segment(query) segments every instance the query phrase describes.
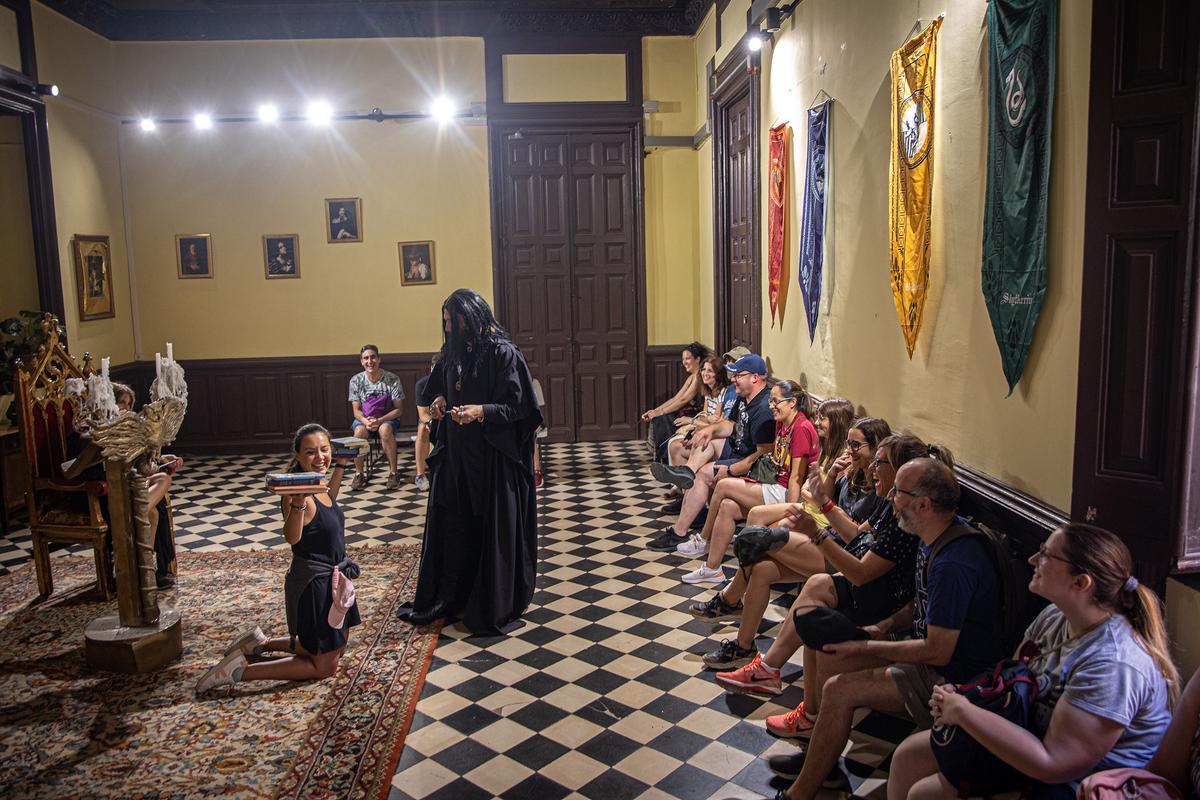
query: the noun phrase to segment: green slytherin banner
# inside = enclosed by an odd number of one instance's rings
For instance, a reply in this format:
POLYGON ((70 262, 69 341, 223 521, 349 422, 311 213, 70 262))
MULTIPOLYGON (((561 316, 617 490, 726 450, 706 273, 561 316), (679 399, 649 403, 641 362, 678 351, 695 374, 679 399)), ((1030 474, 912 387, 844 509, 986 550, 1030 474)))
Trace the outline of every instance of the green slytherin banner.
POLYGON ((982 266, 982 286, 1010 395, 1023 373, 1047 284, 1047 222, 1058 0, 990 0, 987 11, 989 63, 989 93, 988 166, 982 266))

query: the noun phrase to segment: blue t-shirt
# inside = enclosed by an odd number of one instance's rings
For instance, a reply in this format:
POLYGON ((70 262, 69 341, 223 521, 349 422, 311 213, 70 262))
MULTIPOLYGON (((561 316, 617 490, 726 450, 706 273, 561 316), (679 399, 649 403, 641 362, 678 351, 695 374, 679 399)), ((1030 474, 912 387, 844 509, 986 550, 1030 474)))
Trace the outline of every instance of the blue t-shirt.
POLYGON ((947 545, 939 553, 930 568, 926 587, 925 568, 932 548, 922 542, 916 566, 916 593, 914 601, 913 636, 926 639, 929 625, 960 632, 951 660, 938 670, 949 682, 960 683, 994 667, 997 661, 1007 657, 1003 644, 995 634, 994 626, 1001 616, 1002 606, 999 577, 986 543, 980 536, 964 536, 947 545))
POLYGON ((731 383, 724 391, 721 400, 721 412, 724 417, 729 418, 730 413, 737 398, 736 387, 731 383))

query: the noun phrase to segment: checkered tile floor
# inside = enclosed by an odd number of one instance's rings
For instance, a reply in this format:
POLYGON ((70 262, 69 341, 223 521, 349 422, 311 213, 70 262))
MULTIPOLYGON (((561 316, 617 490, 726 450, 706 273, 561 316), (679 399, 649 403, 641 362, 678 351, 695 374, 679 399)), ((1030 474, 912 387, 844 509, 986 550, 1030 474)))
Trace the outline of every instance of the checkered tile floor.
MULTIPOLYGON (((766 733, 762 718, 796 706, 803 694, 798 657, 784 670, 785 694, 769 700, 723 692, 704 668, 699 656, 733 633, 732 627, 695 620, 685 610, 694 597, 710 597, 713 588, 685 585, 678 578, 695 564, 681 557, 644 550, 643 544, 666 523, 657 517, 663 490, 648 476, 644 442, 544 446, 546 485, 539 495, 541 540, 538 589, 521 629, 508 637, 481 638, 454 626, 443 631, 393 783, 391 798, 599 798, 697 798, 770 797, 786 784, 767 770, 765 756, 792 751, 793 746, 766 733)), ((257 549, 284 546, 271 500, 260 490, 262 473, 280 468, 279 458, 263 456, 190 458, 172 490, 179 550, 257 549)), ((415 542, 421 537, 425 497, 409 483, 387 493, 379 471, 368 489, 343 495, 349 545, 415 542)), ((891 750, 912 728, 891 717, 873 714, 859 720, 842 762, 856 797, 882 800, 891 750)), ((0 540, 0 572, 28 560, 29 537, 27 529, 0 540)), ((777 596, 760 628, 759 648, 765 651, 792 597, 777 596)), ((411 451, 401 451, 401 473, 411 475, 411 451)))

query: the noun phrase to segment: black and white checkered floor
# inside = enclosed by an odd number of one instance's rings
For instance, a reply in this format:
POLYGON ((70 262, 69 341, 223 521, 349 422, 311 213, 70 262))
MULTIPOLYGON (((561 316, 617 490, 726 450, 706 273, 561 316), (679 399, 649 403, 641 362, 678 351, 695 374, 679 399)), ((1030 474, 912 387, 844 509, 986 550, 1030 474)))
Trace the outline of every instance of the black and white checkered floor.
MULTIPOLYGON (((657 515, 663 491, 649 476, 644 442, 546 445, 542 453, 547 482, 540 494, 540 555, 538 589, 521 629, 508 637, 476 639, 457 627, 443 630, 393 784, 392 798, 526 798, 698 798, 770 797, 787 784, 768 771, 764 757, 794 749, 765 732, 763 717, 793 708, 803 697, 798 657, 784 670, 785 694, 774 699, 728 694, 718 687, 699 659, 734 629, 696 620, 685 610, 693 597, 709 597, 713 589, 681 583, 680 576, 695 565, 689 559, 645 550, 644 543, 665 524, 657 515)), ((281 468, 276 456, 190 457, 172 492, 180 551, 284 547, 273 504, 261 490, 262 473, 281 468)), ((426 498, 409 483, 388 493, 379 472, 370 487, 343 495, 350 546, 419 542, 426 498)), ((842 762, 855 796, 881 800, 892 749, 912 727, 894 718, 872 713, 859 720, 842 762)), ((29 559, 28 529, 0 540, 0 573, 29 559)), ((792 597, 777 596, 760 629, 759 649, 766 649, 792 597)), ((411 451, 401 451, 401 472, 411 474, 411 451)))

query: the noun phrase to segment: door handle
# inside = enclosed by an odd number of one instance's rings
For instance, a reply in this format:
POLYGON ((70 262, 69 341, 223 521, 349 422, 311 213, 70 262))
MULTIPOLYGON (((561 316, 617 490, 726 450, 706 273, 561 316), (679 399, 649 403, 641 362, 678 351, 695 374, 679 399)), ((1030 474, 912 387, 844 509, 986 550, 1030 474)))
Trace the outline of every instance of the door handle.
POLYGON ((743 325, 747 325, 748 323, 748 315, 743 315, 743 325))

